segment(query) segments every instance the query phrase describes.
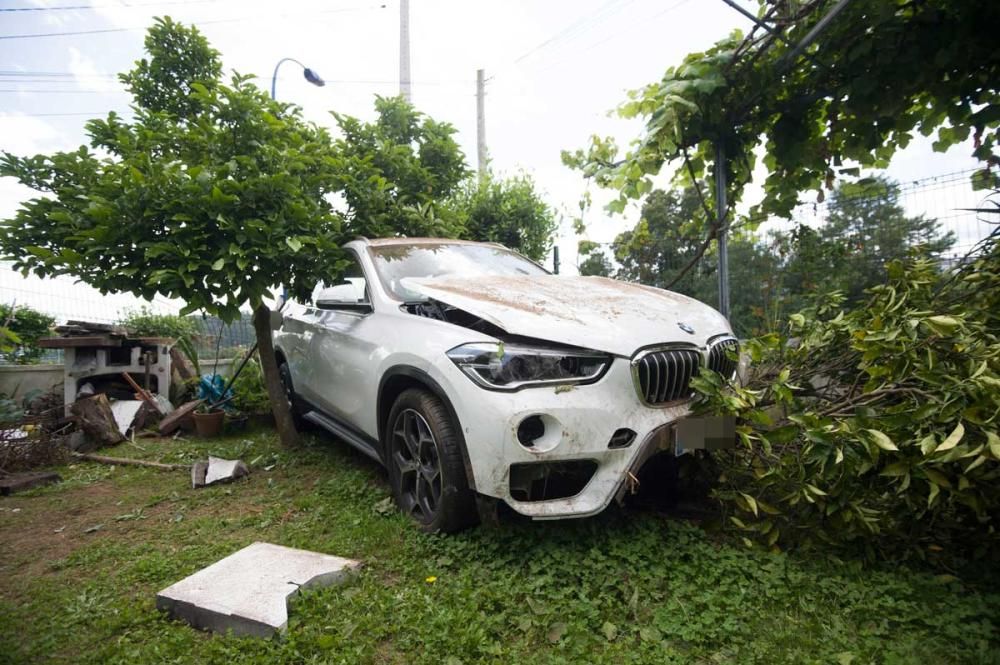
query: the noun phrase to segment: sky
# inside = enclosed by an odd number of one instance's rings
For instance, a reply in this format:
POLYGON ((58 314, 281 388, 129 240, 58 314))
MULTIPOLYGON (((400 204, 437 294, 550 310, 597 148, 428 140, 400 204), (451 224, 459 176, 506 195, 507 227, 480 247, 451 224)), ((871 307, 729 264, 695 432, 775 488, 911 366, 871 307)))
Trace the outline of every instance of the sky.
MULTIPOLYGON (((575 272, 577 240, 569 223, 587 183, 561 163, 560 150, 584 147, 592 134, 616 136, 622 145, 638 135, 641 125, 609 116, 628 91, 658 79, 689 52, 700 50, 737 28, 747 29, 749 21, 719 0, 410 0, 412 102, 420 111, 457 127, 457 137, 471 168, 476 168, 476 69, 486 71, 486 135, 492 169, 501 174, 530 173, 548 201, 565 219, 558 239, 564 272, 575 272)), ((141 56, 145 30, 158 15, 197 25, 222 56, 225 69, 258 76, 261 87, 269 88, 273 67, 283 57, 293 57, 319 73, 328 83, 322 88, 309 85, 293 62, 282 65, 276 85, 277 98, 300 105, 308 119, 332 127, 331 110, 372 119, 374 95, 397 95, 399 68, 399 0, 285 0, 281 2, 250 0, 0 0, 0 149, 23 155, 75 148, 86 141, 83 122, 113 110, 128 115, 129 98, 115 78, 141 56)), ((0 268, 0 300, 17 299, 37 307, 59 310, 60 317, 112 319, 120 309, 136 304, 130 297, 105 298, 82 286, 23 278, 0 268)), ((968 145, 942 154, 932 152, 929 141, 917 140, 894 160, 888 174, 904 182, 974 168, 968 145)), ((606 243, 638 220, 637 206, 612 220, 601 209, 602 196, 596 192, 585 238, 606 243)), ((0 218, 8 218, 31 192, 9 179, 0 179, 0 218)), ((153 306, 168 309, 175 305, 160 299, 153 306)), ((923 199, 917 205, 934 207, 923 199)))

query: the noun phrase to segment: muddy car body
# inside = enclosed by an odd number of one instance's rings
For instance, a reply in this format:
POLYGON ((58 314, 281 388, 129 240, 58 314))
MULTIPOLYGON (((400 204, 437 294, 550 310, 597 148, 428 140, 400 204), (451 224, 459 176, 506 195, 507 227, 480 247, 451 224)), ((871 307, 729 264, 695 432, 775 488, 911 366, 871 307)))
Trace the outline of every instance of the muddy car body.
POLYGON ((701 447, 702 441, 677 442, 675 424, 688 417, 691 395, 688 383, 703 365, 732 377, 737 343, 726 320, 711 307, 676 293, 603 278, 552 275, 527 259, 498 245, 434 239, 388 239, 348 243, 351 264, 334 285, 318 284, 310 303, 289 303, 274 339, 283 380, 297 417, 321 425, 387 466, 397 501, 428 530, 454 531, 476 521, 476 496, 502 500, 518 513, 537 519, 589 516, 601 511, 623 491, 647 456, 672 446, 701 447))

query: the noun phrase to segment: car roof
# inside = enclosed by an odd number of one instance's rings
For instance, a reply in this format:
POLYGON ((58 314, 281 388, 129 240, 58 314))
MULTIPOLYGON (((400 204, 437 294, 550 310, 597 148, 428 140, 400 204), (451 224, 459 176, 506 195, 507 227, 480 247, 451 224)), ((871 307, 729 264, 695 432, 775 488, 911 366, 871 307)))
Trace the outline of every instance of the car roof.
POLYGON ((481 245, 499 247, 504 247, 498 243, 483 242, 446 238, 422 237, 392 237, 374 239, 358 238, 357 241, 370 246, 412 245, 417 244, 445 244, 468 245, 481 245))

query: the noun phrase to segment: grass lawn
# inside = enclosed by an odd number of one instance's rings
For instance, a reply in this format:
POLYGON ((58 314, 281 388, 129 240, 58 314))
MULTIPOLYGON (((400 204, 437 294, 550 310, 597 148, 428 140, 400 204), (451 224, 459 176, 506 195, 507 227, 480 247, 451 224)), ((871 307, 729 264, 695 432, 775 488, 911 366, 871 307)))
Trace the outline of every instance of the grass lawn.
POLYGON ((0 662, 147 663, 484 663, 977 663, 1000 662, 1000 589, 978 579, 953 580, 906 568, 871 569, 849 562, 750 551, 737 544, 728 545, 690 524, 647 513, 611 511, 595 519, 552 523, 515 521, 450 537, 425 536, 391 508, 385 475, 372 463, 325 436, 306 437, 301 450, 282 451, 269 431, 213 441, 140 440, 141 449, 125 444, 104 453, 186 463, 211 453, 251 461, 252 475, 244 482, 192 491, 186 473, 85 463, 59 468, 65 483, 0 500, 0 662), (293 606, 287 636, 272 640, 240 639, 203 633, 164 618, 153 606, 156 591, 256 540, 362 559, 365 571, 348 585, 304 593, 293 606))

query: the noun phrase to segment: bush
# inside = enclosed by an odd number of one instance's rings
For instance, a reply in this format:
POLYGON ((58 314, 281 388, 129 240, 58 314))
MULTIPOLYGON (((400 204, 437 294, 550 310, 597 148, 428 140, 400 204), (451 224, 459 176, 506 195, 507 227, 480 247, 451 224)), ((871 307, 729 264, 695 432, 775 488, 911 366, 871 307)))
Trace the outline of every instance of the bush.
MULTIPOLYGON (((270 412, 270 405, 264 381, 263 373, 257 352, 255 352, 233 384, 232 389, 234 396, 231 403, 234 408, 241 412, 251 414, 261 414, 270 412)), ((246 352, 240 351, 233 359, 232 371, 236 371, 246 352)))
POLYGON ((19 306, 0 304, 0 331, 3 331, 0 347, 0 358, 9 363, 22 364, 37 364, 45 351, 36 345, 39 339, 48 336, 55 318, 26 306, 19 306))
POLYGON ((961 270, 943 274, 926 258, 888 264, 889 283, 870 290, 867 303, 845 312, 838 295, 792 317, 785 332, 750 340, 746 346, 752 365, 744 387, 725 386, 719 376, 705 371, 694 381, 706 411, 737 416, 740 443, 735 450, 713 455, 720 479, 714 493, 729 513, 729 522, 751 539, 768 546, 857 546, 873 557, 983 556, 997 548, 1000 511, 1000 445, 997 420, 1000 413, 1000 263, 995 235, 985 246, 980 259, 961 270))
POLYGON ((196 347, 196 343, 199 336, 199 328, 195 320, 189 317, 166 314, 157 314, 145 306, 137 310, 130 310, 125 313, 119 324, 129 330, 131 334, 141 337, 167 337, 175 339, 178 346, 192 364, 197 374, 201 374, 196 347))

